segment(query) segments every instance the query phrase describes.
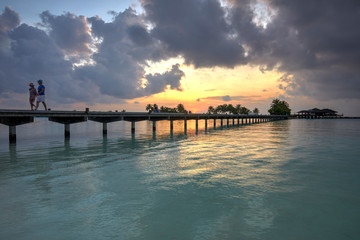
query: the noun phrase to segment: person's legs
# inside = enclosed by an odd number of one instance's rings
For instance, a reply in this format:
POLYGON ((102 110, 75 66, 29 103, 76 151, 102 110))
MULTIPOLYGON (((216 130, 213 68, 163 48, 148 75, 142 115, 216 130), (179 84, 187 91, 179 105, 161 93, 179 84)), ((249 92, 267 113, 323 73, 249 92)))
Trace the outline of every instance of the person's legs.
POLYGON ((39 101, 37 101, 36 104, 35 110, 37 110, 39 106, 39 101))
POLYGON ((44 106, 45 110, 47 110, 47 107, 45 102, 42 102, 44 106))

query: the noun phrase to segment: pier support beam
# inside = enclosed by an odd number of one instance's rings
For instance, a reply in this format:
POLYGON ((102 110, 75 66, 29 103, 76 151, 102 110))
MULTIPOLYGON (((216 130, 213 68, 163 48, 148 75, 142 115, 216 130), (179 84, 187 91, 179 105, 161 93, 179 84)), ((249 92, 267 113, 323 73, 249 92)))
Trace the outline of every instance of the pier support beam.
POLYGON ((135 133, 135 121, 131 121, 131 133, 135 133))
POLYGON ((106 135, 107 133, 107 122, 103 122, 103 135, 106 135))
POLYGON ((157 121, 153 120, 153 132, 157 131, 156 130, 156 122, 157 121))
POLYGON ((82 122, 87 121, 87 118, 85 117, 48 117, 49 121, 60 123, 65 125, 64 128, 64 134, 66 138, 70 137, 70 124, 82 122))
POLYGON ((174 127, 172 118, 170 121, 170 130, 172 131, 174 127))
POLYGON ((185 117, 184 122, 184 133, 186 136, 187 132, 187 120, 185 117))
POLYGON ((205 119, 205 131, 207 131, 207 126, 208 124, 207 119, 205 119))
POLYGON ((19 125, 20 125, 33 122, 34 121, 34 117, 0 117, 0 123, 5 125, 9 126, 9 143, 16 143, 16 126, 19 125))
POLYGON ((88 117, 88 121, 89 120, 102 123, 103 125, 103 135, 107 135, 108 130, 107 127, 107 123, 118 121, 124 120, 123 119, 123 117, 88 117))
POLYGON ((9 142, 11 143, 15 143, 16 141, 16 126, 9 126, 9 142))
POLYGON ((198 131, 198 119, 196 119, 196 134, 198 131))
POLYGON ((64 124, 64 136, 68 138, 69 136, 70 138, 70 125, 71 124, 68 123, 64 124))
POLYGON ((216 120, 215 118, 213 124, 215 130, 216 127, 216 120))

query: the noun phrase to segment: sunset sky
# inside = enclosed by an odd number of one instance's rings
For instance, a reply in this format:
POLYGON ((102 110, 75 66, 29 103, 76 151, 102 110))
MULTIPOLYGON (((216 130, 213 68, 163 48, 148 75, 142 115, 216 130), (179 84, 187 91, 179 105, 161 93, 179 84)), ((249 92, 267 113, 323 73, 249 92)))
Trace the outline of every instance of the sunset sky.
POLYGON ((179 103, 184 104, 186 109, 195 112, 206 112, 208 107, 223 104, 240 104, 252 110, 257 106, 262 114, 266 114, 273 98, 279 98, 288 102, 293 113, 304 109, 315 108, 330 108, 348 116, 360 116, 360 15, 360 1, 332 0, 324 1, 302 0, 136 0, 69 1, 37 0, 32 1, 18 0, 1 0, 0 8, 0 109, 30 109, 28 102, 28 84, 42 78, 46 87, 46 101, 49 108, 56 110, 82 110, 88 107, 92 110, 109 110, 144 111, 147 103, 156 103, 161 106, 175 107, 179 103))

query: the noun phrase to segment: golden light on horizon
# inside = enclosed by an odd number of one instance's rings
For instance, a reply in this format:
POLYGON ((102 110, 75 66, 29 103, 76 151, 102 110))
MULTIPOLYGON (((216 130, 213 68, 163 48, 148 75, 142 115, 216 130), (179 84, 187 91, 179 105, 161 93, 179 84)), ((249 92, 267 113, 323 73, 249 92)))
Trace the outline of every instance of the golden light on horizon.
POLYGON ((221 97, 228 96, 231 100, 226 103, 237 103, 246 106, 247 104, 256 105, 257 102, 260 102, 278 95, 279 94, 278 83, 277 81, 283 74, 275 71, 261 72, 258 67, 246 66, 239 66, 231 69, 227 68, 200 68, 196 69, 192 66, 184 65, 182 58, 176 58, 166 62, 150 63, 146 72, 154 73, 158 72, 161 73, 171 68, 172 65, 177 63, 181 64, 180 68, 185 74, 181 81, 181 85, 182 91, 168 89, 163 92, 147 97, 140 98, 135 101, 139 102, 156 103, 162 106, 176 107, 177 104, 181 103, 185 105, 186 109, 196 112, 202 112, 207 110, 208 106, 213 105, 217 105, 225 103, 221 97))
POLYGON ((181 85, 182 91, 171 89, 167 89, 163 92, 149 96, 124 101, 117 104, 103 106, 99 105, 93 107, 97 109, 116 110, 120 111, 124 109, 127 111, 144 111, 147 104, 152 104, 156 103, 160 106, 175 107, 180 103, 184 105, 186 109, 196 113, 206 112, 209 106, 216 106, 222 104, 240 104, 252 110, 255 107, 261 107, 261 105, 268 107, 271 101, 269 99, 277 97, 281 93, 278 87, 278 79, 284 74, 274 71, 269 71, 262 73, 258 67, 245 66, 241 66, 230 69, 228 68, 199 68, 197 69, 192 66, 184 65, 182 58, 175 58, 168 61, 164 61, 155 63, 148 63, 146 70, 147 74, 163 73, 170 70, 173 64, 181 64, 180 69, 186 74, 181 80, 181 85), (224 99, 225 95, 229 97, 229 100, 224 99))

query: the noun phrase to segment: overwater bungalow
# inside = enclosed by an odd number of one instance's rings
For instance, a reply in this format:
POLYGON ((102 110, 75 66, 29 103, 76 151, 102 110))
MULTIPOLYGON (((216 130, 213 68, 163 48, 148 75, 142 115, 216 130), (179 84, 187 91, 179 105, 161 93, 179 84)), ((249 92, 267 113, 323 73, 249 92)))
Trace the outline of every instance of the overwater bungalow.
POLYGON ((302 110, 296 113, 299 118, 331 118, 338 117, 337 111, 335 111, 331 109, 322 109, 314 108, 312 109, 306 110, 302 110))

